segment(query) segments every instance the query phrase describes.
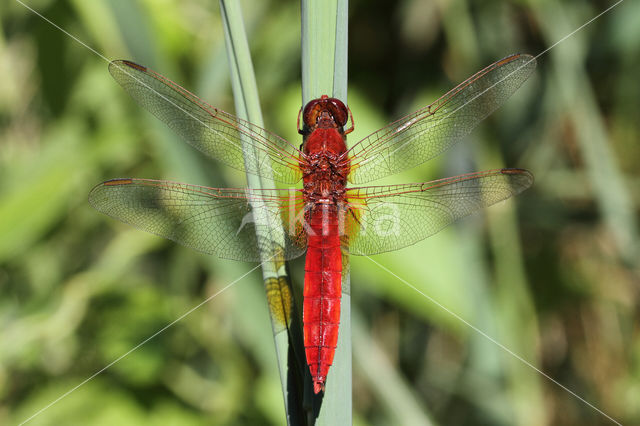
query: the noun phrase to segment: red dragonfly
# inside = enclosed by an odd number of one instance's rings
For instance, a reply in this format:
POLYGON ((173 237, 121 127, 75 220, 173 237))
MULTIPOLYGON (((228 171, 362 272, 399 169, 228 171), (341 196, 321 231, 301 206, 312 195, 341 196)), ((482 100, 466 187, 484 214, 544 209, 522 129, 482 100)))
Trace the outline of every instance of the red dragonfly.
POLYGON ((527 55, 511 55, 481 70, 431 104, 386 126, 349 147, 345 136, 353 130, 353 118, 349 109, 338 99, 325 96, 311 101, 301 110, 303 143, 300 148, 270 132, 211 106, 180 86, 146 67, 127 61, 113 61, 109 67, 110 73, 137 102, 165 123, 191 145, 211 157, 239 170, 290 185, 303 181, 302 189, 244 189, 214 188, 157 180, 131 178, 110 180, 97 185, 89 194, 89 201, 97 210, 126 223, 202 252, 240 261, 263 261, 267 258, 293 259, 306 252, 303 313, 305 353, 316 393, 323 391, 336 348, 340 313, 342 254, 372 255, 409 246, 435 233, 456 220, 521 192, 533 183, 532 173, 522 169, 500 169, 462 175, 429 182, 382 186, 347 187, 347 182, 358 185, 414 167, 436 156, 470 133, 475 126, 503 103, 533 72, 536 59, 527 55))

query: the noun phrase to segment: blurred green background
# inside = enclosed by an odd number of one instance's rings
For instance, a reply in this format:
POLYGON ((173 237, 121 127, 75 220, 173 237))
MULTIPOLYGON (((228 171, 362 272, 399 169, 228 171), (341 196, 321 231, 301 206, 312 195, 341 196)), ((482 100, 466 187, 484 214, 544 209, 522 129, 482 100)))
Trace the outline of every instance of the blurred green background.
MULTIPOLYGON (((374 259, 623 424, 640 424, 639 229, 640 135, 640 2, 627 1, 541 57, 536 74, 464 142, 424 166, 385 180, 394 183, 417 182, 486 168, 526 167, 537 177, 533 188, 410 248, 374 259)), ((86 200, 91 187, 105 179, 119 177, 159 178, 213 186, 242 186, 245 177, 189 148, 151 115, 139 108, 109 76, 105 61, 14 1, 0 3, 0 414, 0 424, 18 424, 241 275, 254 265, 218 260, 130 228, 91 210, 86 200)), ((527 425, 612 424, 607 419, 365 258, 352 258, 354 420, 356 424, 527 425)), ((141 425, 284 424, 284 411, 261 275, 256 271, 29 422, 35 425, 141 425)), ((357 123, 351 142, 430 102, 479 69, 513 52, 539 53, 613 3, 607 2, 408 0, 397 2, 350 0, 349 103, 357 123)), ((234 112, 217 1, 27 0, 27 4, 108 58, 127 58, 154 68, 220 108, 234 112)), ((300 104, 300 13, 298 1, 244 1, 243 8, 267 128, 294 142, 299 140, 294 123, 300 104)), ((302 260, 290 264, 298 292, 302 281, 302 260)))

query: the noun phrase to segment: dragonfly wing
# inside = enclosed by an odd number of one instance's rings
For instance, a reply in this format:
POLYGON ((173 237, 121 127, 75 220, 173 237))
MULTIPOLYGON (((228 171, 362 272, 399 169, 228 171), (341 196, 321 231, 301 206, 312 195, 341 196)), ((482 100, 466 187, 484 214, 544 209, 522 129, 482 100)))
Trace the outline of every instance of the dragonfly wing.
POLYGON ((416 166, 440 154, 469 133, 485 118, 493 112, 515 92, 532 73, 536 64, 534 57, 527 55, 512 55, 493 64, 475 74, 430 105, 398 120, 368 136, 349 149, 352 171, 349 177, 350 182, 359 184, 384 177, 416 166))
POLYGON ((101 212, 121 221, 151 233, 167 238, 198 251, 224 258, 245 261, 260 261, 275 256, 283 260, 299 257, 306 249, 306 235, 301 232, 285 233, 282 221, 286 221, 288 208, 295 214, 303 208, 300 190, 276 190, 218 189, 165 181, 141 179, 115 179, 98 184, 89 194, 89 203, 101 212))
POLYGON ((109 70, 115 80, 142 106, 170 127, 188 143, 207 155, 234 168, 289 184, 296 183, 301 177, 298 160, 300 156, 299 150, 284 139, 257 126, 211 106, 174 82, 147 68, 129 61, 119 60, 110 63, 109 70), (245 161, 243 146, 256 156, 250 161, 245 161))
POLYGON ((399 249, 416 243, 436 233, 456 220, 524 191, 533 183, 532 173, 522 169, 499 169, 458 176, 430 182, 388 186, 377 186, 349 189, 347 193, 348 207, 344 221, 346 236, 343 240, 343 246, 349 253, 357 255, 371 255, 399 249))

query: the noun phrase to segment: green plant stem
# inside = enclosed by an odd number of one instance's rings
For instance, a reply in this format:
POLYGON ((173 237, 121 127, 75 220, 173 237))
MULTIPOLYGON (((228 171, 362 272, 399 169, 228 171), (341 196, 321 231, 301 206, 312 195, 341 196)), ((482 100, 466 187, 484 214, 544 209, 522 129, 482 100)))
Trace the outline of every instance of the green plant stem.
MULTIPOLYGON (((301 4, 302 18, 302 97, 303 105, 313 99, 325 94, 340 99, 347 104, 347 70, 348 0, 319 1, 303 0, 301 4)), ((350 282, 348 255, 343 255, 343 274, 341 308, 341 318, 338 341, 335 357, 327 379, 326 389, 316 421, 317 425, 348 425, 352 423, 352 366, 351 343, 350 282)))
MULTIPOLYGON (((288 364, 290 335, 294 341, 300 341, 297 345, 302 345, 300 331, 288 333, 290 327, 299 327, 299 322, 290 320, 296 317, 291 288, 284 264, 278 252, 278 242, 284 242, 284 230, 269 225, 275 222, 273 218, 265 217, 268 211, 262 207, 261 197, 253 197, 251 203, 259 246, 272 248, 261 251, 263 277, 270 313, 271 322, 288 424, 293 425, 303 424, 304 418, 301 399, 290 393, 286 367, 302 370, 304 363, 295 360, 288 364)), ((225 32, 225 38, 237 116, 261 127, 263 123, 254 71, 251 59, 239 2, 235 0, 220 0, 220 6, 225 32)), ((270 170, 263 170, 262 177, 250 174, 246 174, 248 187, 259 194, 262 188, 275 188, 275 183, 269 176, 270 170)), ((243 143, 243 151, 245 164, 253 163, 268 164, 257 150, 253 149, 251 144, 243 143)), ((303 378, 303 371, 293 372, 303 378)))

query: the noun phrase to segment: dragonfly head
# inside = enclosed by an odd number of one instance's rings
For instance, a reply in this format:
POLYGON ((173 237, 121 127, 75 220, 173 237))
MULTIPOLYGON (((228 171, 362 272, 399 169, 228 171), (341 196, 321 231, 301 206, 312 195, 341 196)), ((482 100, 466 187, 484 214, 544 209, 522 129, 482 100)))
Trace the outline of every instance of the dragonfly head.
POLYGON ((304 127, 301 133, 307 134, 318 128, 337 128, 342 130, 347 122, 349 116, 347 108, 342 101, 336 98, 330 98, 323 94, 321 98, 310 101, 304 108, 302 112, 304 127))

